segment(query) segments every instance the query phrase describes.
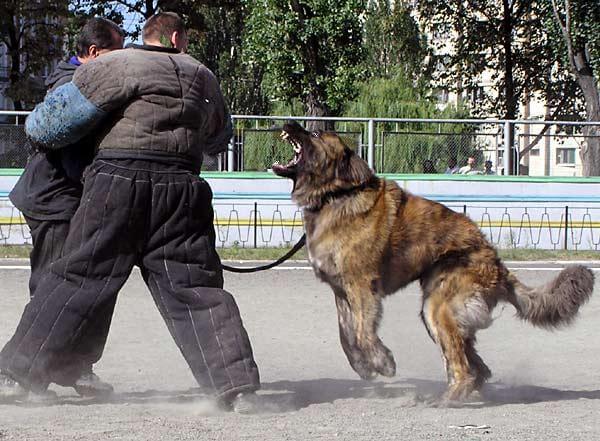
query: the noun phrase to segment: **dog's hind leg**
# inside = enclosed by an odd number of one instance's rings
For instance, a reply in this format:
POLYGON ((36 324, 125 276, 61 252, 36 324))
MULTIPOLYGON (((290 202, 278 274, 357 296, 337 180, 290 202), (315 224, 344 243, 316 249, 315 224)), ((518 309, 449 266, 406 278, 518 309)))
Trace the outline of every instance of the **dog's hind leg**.
POLYGON ((474 346, 476 337, 465 339, 465 352, 471 369, 471 373, 475 376, 475 382, 474 386, 475 390, 479 390, 483 385, 492 375, 491 371, 481 358, 477 352, 474 346))
POLYGON ((347 303, 350 309, 350 313, 353 321, 356 346, 362 353, 364 358, 368 360, 371 367, 376 373, 386 376, 391 377, 395 375, 396 365, 391 351, 382 343, 377 334, 378 327, 382 312, 381 297, 373 291, 370 285, 353 284, 347 285, 345 290, 347 303))
POLYGON ((423 319, 431 336, 440 347, 444 361, 448 380, 448 388, 443 398, 444 401, 456 401, 465 399, 476 387, 476 376, 472 371, 470 361, 467 355, 467 343, 446 297, 438 291, 429 295, 424 304, 422 314, 423 319))

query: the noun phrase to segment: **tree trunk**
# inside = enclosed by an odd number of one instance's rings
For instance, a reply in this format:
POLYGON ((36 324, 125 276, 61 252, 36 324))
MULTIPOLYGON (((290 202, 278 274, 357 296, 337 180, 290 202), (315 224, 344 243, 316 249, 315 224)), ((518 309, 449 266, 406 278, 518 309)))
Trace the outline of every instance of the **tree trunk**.
MULTIPOLYGON (((600 122, 600 96, 597 83, 585 54, 577 53, 575 56, 576 64, 583 67, 577 70, 576 76, 583 93, 586 107, 587 121, 600 122)), ((600 176, 600 123, 599 125, 589 126, 585 126, 583 130, 584 140, 580 152, 583 168, 582 172, 584 176, 600 176)))
MULTIPOLYGON (((516 96, 513 72, 514 68, 514 63, 512 47, 513 34, 512 3, 508 0, 503 0, 503 17, 501 29, 504 54, 504 68, 505 96, 506 108, 505 119, 510 120, 516 119, 518 105, 516 96)), ((517 174, 517 157, 515 149, 515 140, 514 125, 511 125, 511 129, 509 132, 509 143, 511 153, 508 160, 508 170, 504 173, 511 175, 517 174)))
MULTIPOLYGON (((330 112, 326 104, 323 103, 321 99, 318 98, 316 94, 311 93, 308 97, 306 103, 306 116, 315 117, 324 117, 329 116, 330 112)), ((306 122, 306 127, 308 131, 317 130, 334 130, 334 121, 319 121, 311 120, 306 122)))
POLYGON ((20 71, 20 53, 19 49, 12 49, 10 56, 11 62, 11 67, 9 75, 9 83, 12 90, 11 97, 14 106, 14 110, 18 111, 23 110, 23 103, 17 98, 20 94, 20 88, 23 87, 21 83, 22 79, 22 75, 20 71))
MULTIPOLYGON (((565 18, 563 23, 556 1, 552 0, 553 11, 555 19, 561 30, 567 48, 570 70, 575 76, 584 97, 588 122, 600 122, 600 95, 597 81, 584 44, 580 41, 577 47, 571 34, 570 2, 565 0, 565 18)), ((587 176, 600 176, 600 125, 586 126, 582 131, 584 138, 580 153, 582 164, 582 175, 587 176)))

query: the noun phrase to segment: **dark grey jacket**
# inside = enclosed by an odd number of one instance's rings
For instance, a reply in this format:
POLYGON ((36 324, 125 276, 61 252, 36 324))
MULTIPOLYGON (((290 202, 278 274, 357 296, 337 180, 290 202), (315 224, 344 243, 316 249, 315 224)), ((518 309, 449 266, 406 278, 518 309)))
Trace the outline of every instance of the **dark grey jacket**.
MULTIPOLYGON (((94 140, 86 136, 84 139, 59 151, 45 153, 41 152, 36 152, 32 154, 21 176, 9 194, 9 198, 15 207, 28 217, 38 220, 67 221, 71 219, 79 205, 82 189, 81 181, 84 168, 92 161, 94 152, 94 140)), ((62 85, 70 82, 78 66, 66 61, 60 61, 56 68, 48 77, 45 84, 50 92, 62 85)))

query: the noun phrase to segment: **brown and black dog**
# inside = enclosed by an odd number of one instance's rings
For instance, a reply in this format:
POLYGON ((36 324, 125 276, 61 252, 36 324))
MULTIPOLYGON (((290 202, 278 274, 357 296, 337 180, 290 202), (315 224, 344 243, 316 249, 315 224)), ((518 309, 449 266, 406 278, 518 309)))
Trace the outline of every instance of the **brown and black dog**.
POLYGON ((429 334, 442 351, 449 383, 444 400, 461 400, 480 387, 492 374, 475 350, 475 332, 492 324, 491 312, 498 302, 508 302, 515 307, 520 318, 540 327, 556 328, 570 323, 593 291, 594 273, 582 266, 567 266, 551 283, 534 289, 523 285, 506 268, 474 222, 440 204, 406 192, 394 182, 376 177, 367 165, 332 132, 308 132, 295 122, 286 123, 281 136, 291 144, 296 154, 288 165, 273 164, 273 172, 295 181, 291 197, 303 210, 309 260, 317 276, 333 288, 337 308, 341 344, 353 369, 365 380, 377 375, 394 376, 396 367, 392 354, 379 338, 377 331, 382 312, 382 298, 419 279, 423 293, 421 316, 429 334))

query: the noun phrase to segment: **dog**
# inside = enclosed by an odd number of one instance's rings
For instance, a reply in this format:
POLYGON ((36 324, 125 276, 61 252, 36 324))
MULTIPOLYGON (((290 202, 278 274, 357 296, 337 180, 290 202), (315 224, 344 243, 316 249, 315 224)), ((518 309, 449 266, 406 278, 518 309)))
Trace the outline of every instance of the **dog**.
POLYGON ((442 402, 461 401, 480 388, 492 374, 475 349, 476 332, 492 325, 492 309, 501 301, 512 304, 520 318, 538 327, 557 328, 570 324, 593 291, 594 277, 590 269, 577 265, 565 267, 554 280, 542 287, 531 288, 521 283, 502 263, 495 249, 486 239, 475 223, 466 216, 451 210, 441 204, 409 193, 392 181, 379 178, 334 132, 319 131, 309 132, 297 123, 287 122, 280 136, 293 146, 294 158, 287 164, 272 164, 273 173, 293 180, 292 200, 302 208, 309 260, 317 277, 329 284, 335 296, 341 344, 352 368, 364 379, 371 379, 378 375, 395 376, 396 365, 392 354, 376 333, 382 314, 382 299, 418 279, 422 290, 421 318, 431 338, 441 349, 448 378, 448 388, 441 398, 442 402))

